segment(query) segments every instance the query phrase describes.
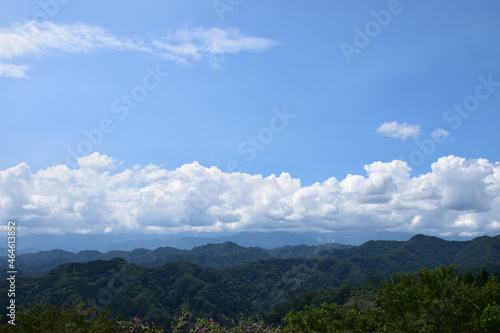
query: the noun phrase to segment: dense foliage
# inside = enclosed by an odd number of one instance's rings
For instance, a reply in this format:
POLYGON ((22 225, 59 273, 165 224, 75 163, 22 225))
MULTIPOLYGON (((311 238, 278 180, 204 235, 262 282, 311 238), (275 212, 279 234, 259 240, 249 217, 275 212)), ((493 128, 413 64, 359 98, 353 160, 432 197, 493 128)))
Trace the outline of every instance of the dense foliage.
POLYGON ((51 333, 55 332, 62 333, 110 333, 119 332, 117 324, 118 317, 113 318, 107 309, 100 311, 95 307, 87 308, 85 304, 76 302, 68 309, 59 309, 52 305, 44 306, 35 303, 24 309, 18 307, 16 316, 15 325, 7 323, 0 326, 0 332, 6 332, 29 333, 37 332, 42 333, 51 333))
POLYGON ((43 276, 35 278, 18 278, 18 287, 17 302, 24 305, 33 303, 46 304, 53 304, 59 307, 69 307, 74 301, 85 301, 90 305, 95 305, 101 308, 107 306, 115 316, 119 314, 124 318, 132 318, 137 316, 147 321, 170 322, 185 309, 197 316, 207 316, 218 319, 219 314, 235 318, 239 313, 255 310, 256 306, 252 303, 259 291, 254 287, 246 285, 216 269, 183 262, 172 263, 150 268, 144 268, 128 263, 122 259, 117 258, 110 261, 94 261, 86 263, 65 264, 43 276))
MULTIPOLYGON (((190 332, 194 333, 209 332, 260 332, 264 333, 293 332, 315 333, 334 332, 497 332, 500 325, 500 285, 497 274, 491 276, 484 270, 478 273, 472 282, 465 281, 462 275, 457 275, 454 266, 446 267, 442 266, 432 271, 424 268, 416 273, 396 274, 395 278, 387 282, 383 282, 376 300, 377 306, 361 308, 355 304, 341 306, 336 303, 313 304, 305 307, 303 311, 291 311, 284 317, 284 328, 267 325, 257 318, 253 320, 244 319, 237 322, 228 318, 222 318, 222 323, 211 319, 185 320, 193 315, 185 313, 168 325, 147 324, 136 318, 130 321, 120 321, 111 317, 107 308, 100 312, 94 307, 87 309, 84 303, 74 303, 68 310, 58 309, 51 305, 45 307, 35 304, 19 313, 16 326, 8 324, 0 325, 1 332, 110 332, 136 331, 156 333, 165 332, 190 332)), ((344 300, 352 291, 350 287, 344 285, 328 296, 344 300)), ((320 294, 309 293, 302 296, 313 303, 322 300, 320 294)))
POLYGON ((383 282, 377 302, 379 307, 364 309, 340 307, 335 304, 324 303, 319 307, 308 307, 302 312, 291 312, 286 317, 287 325, 284 332, 449 332, 497 332, 500 327, 500 283, 496 277, 491 278, 487 277, 484 283, 478 282, 484 277, 484 273, 478 273, 475 281, 471 283, 465 282, 456 275, 454 266, 447 267, 442 266, 432 271, 424 269, 416 273, 397 274, 396 279, 392 279, 388 282, 383 282))

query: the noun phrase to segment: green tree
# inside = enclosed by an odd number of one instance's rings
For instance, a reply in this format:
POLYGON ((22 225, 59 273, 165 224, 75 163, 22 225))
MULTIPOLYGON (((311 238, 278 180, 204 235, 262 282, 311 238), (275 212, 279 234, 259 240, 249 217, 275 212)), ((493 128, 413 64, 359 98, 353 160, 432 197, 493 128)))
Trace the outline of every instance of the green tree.
POLYGON ((85 302, 76 302, 68 309, 57 309, 54 305, 43 306, 35 303, 24 309, 19 307, 16 316, 16 325, 12 325, 8 323, 0 325, 0 332, 39 333, 108 333, 123 332, 123 330, 119 329, 117 323, 117 318, 111 318, 109 311, 105 309, 99 312, 96 307, 87 308, 85 302))
POLYGON ((468 284, 458 278, 455 273, 454 266, 445 267, 441 266, 433 271, 422 269, 416 273, 396 274, 395 279, 385 282, 379 290, 380 295, 377 299, 378 307, 363 310, 349 309, 333 304, 324 304, 319 308, 306 307, 303 312, 290 312, 286 318, 285 332, 429 332, 497 332, 500 325, 500 285, 496 279, 488 279, 483 285, 476 283, 468 284))
POLYGON ((470 285, 460 281, 455 275, 453 266, 447 267, 442 266, 432 271, 424 269, 415 274, 399 274, 396 281, 385 282, 380 292, 381 296, 378 301, 384 317, 383 332, 497 332, 499 325, 494 328, 498 321, 499 315, 496 311, 500 303, 500 286, 490 279, 482 287, 474 283, 470 285))
POLYGON ((380 325, 378 318, 381 313, 375 309, 371 309, 361 312, 356 309, 349 309, 341 307, 336 304, 330 304, 324 303, 318 308, 306 307, 304 312, 291 312, 286 316, 285 321, 288 324, 282 332, 297 332, 312 333, 335 332, 375 332, 380 325))
POLYGON ((472 274, 470 270, 465 274, 465 276, 463 278, 463 282, 467 284, 472 284, 474 281, 474 276, 472 274))
POLYGON ((487 282, 489 279, 489 275, 485 269, 485 267, 482 267, 481 271, 477 274, 474 281, 475 281, 476 285, 480 286, 478 287, 483 287, 487 282))
POLYGON ((493 280, 494 279, 496 279, 497 283, 499 281, 500 277, 499 272, 496 270, 495 270, 492 275, 493 280))

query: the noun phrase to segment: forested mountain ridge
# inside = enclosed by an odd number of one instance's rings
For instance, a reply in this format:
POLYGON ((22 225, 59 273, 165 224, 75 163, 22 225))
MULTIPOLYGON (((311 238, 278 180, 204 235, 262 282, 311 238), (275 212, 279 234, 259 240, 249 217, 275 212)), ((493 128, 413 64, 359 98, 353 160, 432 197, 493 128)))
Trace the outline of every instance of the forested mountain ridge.
MULTIPOLYGON (((110 260, 114 258, 122 258, 128 261, 145 267, 149 267, 177 261, 185 261, 211 267, 221 267, 266 259, 277 258, 310 257, 316 255, 320 252, 329 249, 342 249, 352 247, 347 245, 333 243, 316 246, 301 245, 295 246, 288 246, 272 249, 264 249, 256 247, 245 248, 231 241, 219 244, 209 244, 196 247, 190 250, 184 250, 171 247, 161 247, 154 250, 142 249, 137 249, 130 251, 111 251, 104 253, 93 250, 81 251, 77 253, 60 250, 54 250, 22 254, 18 255, 16 259, 18 270, 25 275, 38 275, 65 263, 86 262, 93 260, 110 260)), ((0 257, 0 262, 7 266, 7 257, 0 257)))
MULTIPOLYGON (((220 318, 224 316, 235 318, 242 314, 267 316, 291 299, 296 304, 312 298, 322 299, 320 290, 332 290, 343 285, 362 286, 375 291, 382 278, 386 279, 394 273, 414 271, 425 267, 431 269, 442 265, 457 264, 457 271, 465 273, 470 269, 475 275, 483 266, 490 272, 500 269, 500 236, 490 237, 481 237, 465 242, 445 241, 435 237, 417 235, 405 242, 371 241, 360 246, 340 249, 329 246, 296 246, 267 250, 256 248, 245 248, 233 243, 210 244, 187 251, 170 248, 161 248, 154 250, 139 249, 127 252, 112 252, 104 254, 97 251, 82 251, 76 254, 58 250, 20 256, 16 263, 47 265, 77 257, 83 263, 66 263, 38 277, 18 276, 16 282, 16 305, 26 306, 35 302, 42 304, 52 304, 58 307, 68 307, 75 301, 86 301, 89 305, 108 306, 114 315, 121 314, 124 319, 139 317, 147 321, 169 322, 184 311, 200 317, 220 318), (101 256, 107 259, 115 256, 127 257, 108 260, 90 260, 101 256), (141 266, 128 261, 142 262, 141 266)), ((345 300, 351 294, 340 294, 334 292, 329 299, 345 300)), ((0 289, 8 290, 8 281, 4 279, 0 281, 0 289)))
POLYGON ((319 253, 325 257, 334 257, 347 260, 363 267, 374 269, 380 274, 390 274, 394 271, 414 271, 423 267, 436 267, 440 265, 449 265, 455 262, 458 266, 475 267, 487 266, 494 264, 500 264, 500 235, 492 237, 484 236, 468 241, 446 241, 436 237, 418 234, 407 241, 370 241, 356 247, 342 250, 332 249, 319 253))
MULTIPOLYGON (((350 246, 334 243, 315 246, 306 245, 288 246, 271 249, 264 249, 256 247, 243 247, 232 242, 227 242, 220 244, 209 244, 196 247, 190 250, 185 250, 169 247, 161 247, 154 250, 142 249, 136 249, 132 251, 112 251, 105 253, 89 250, 76 253, 60 250, 55 250, 17 255, 16 265, 21 274, 38 275, 64 263, 79 262, 87 262, 93 260, 108 260, 119 257, 144 267, 150 267, 178 261, 184 261, 210 267, 222 267, 243 264, 255 261, 277 258, 283 259, 292 258, 333 257, 339 259, 344 259, 366 269, 375 270, 377 274, 389 274, 399 269, 403 271, 416 270, 422 267, 435 267, 441 264, 448 265, 452 263, 456 263, 462 266, 470 266, 479 267, 500 261, 500 235, 494 237, 482 236, 469 241, 447 241, 436 237, 420 235, 416 235, 407 241, 369 241, 359 246, 350 246)), ((7 264, 7 257, 0 257, 0 263, 7 264)))
MULTIPOLYGON (((85 264, 68 264, 63 266, 77 276, 99 275, 109 282, 104 286, 98 287, 97 302, 110 306, 115 313, 120 310, 121 318, 111 315, 108 308, 89 307, 87 303, 96 304, 96 299, 87 299, 88 303, 77 301, 66 307, 33 303, 26 308, 18 308, 15 326, 2 320, 0 324, 0 332, 103 332, 116 333, 125 331, 164 332, 245 332, 278 333, 301 332, 305 333, 342 332, 497 332, 500 325, 500 286, 498 270, 491 275, 483 268, 474 278, 470 273, 457 275, 453 265, 446 267, 442 265, 434 270, 422 269, 415 273, 398 273, 389 281, 382 281, 379 289, 344 286, 333 289, 321 289, 303 293, 284 304, 268 315, 264 315, 265 321, 256 318, 244 319, 264 301, 252 286, 243 285, 219 273, 217 269, 209 268, 183 262, 168 264, 152 268, 143 268, 137 279, 127 278, 127 273, 133 273, 134 265, 126 262, 122 258, 109 261, 95 261, 85 264), (139 286, 139 293, 132 291, 134 285, 139 286), (145 318, 148 323, 136 317, 145 318)), ((46 293, 44 286, 32 286, 31 291, 46 293)), ((52 272, 63 272, 58 268, 52 272)))
MULTIPOLYGON (((224 316, 235 318, 242 313, 248 316, 257 314, 262 315, 269 313, 284 302, 306 291, 318 289, 332 289, 346 283, 359 284, 371 273, 341 259, 329 258, 302 258, 261 260, 240 265, 231 265, 224 268, 204 267, 196 264, 184 262, 175 262, 153 267, 141 267, 118 257, 109 261, 103 260, 96 260, 85 263, 70 263, 64 264, 39 277, 19 277, 16 282, 16 304, 23 306, 34 303, 45 304, 52 304, 58 307, 68 307, 75 301, 86 301, 89 305, 108 306, 114 315, 121 314, 123 318, 140 317, 147 321, 168 322, 186 310, 196 316, 216 318, 220 320, 224 316)), ((0 281, 0 289, 7 287, 7 281, 0 281)))
POLYGON ((258 293, 256 287, 239 282, 217 269, 184 262, 170 263, 155 267, 145 268, 127 262, 119 257, 109 261, 97 260, 86 263, 71 263, 63 265, 38 278, 19 278, 17 282, 17 301, 20 306, 34 303, 53 304, 59 307, 68 307, 76 300, 84 300, 90 305, 107 306, 116 314, 120 314, 127 319, 136 316, 149 320, 169 322, 174 314, 180 314, 181 309, 188 309, 195 314, 209 314, 215 318, 220 311, 229 316, 235 316, 241 312, 256 311, 255 307, 251 302, 258 293))

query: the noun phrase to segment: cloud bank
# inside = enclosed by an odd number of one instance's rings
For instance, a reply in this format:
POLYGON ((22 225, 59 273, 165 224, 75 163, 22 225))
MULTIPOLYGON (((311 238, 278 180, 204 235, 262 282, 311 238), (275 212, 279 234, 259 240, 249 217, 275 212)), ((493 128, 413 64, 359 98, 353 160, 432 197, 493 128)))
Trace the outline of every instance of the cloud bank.
POLYGON ((116 36, 102 27, 80 23, 68 24, 58 24, 48 21, 37 23, 33 20, 22 23, 17 23, 5 28, 0 28, 0 76, 23 78, 27 77, 28 66, 11 63, 16 59, 51 53, 71 53, 86 54, 102 50, 110 50, 142 52, 156 56, 164 60, 172 60, 180 64, 188 65, 194 62, 207 61, 214 67, 219 67, 221 59, 225 54, 234 54, 247 51, 252 52, 262 51, 275 45, 274 41, 263 38, 243 35, 238 29, 230 28, 225 30, 217 28, 192 27, 170 32, 166 35, 147 42, 137 38, 131 38, 127 36, 116 36))
POLYGON ((184 165, 174 170, 167 170, 155 165, 137 166, 117 173, 118 160, 95 153, 78 159, 79 169, 70 169, 65 165, 59 165, 32 173, 28 165, 24 163, 0 172, 0 209, 2 221, 13 217, 19 221, 20 228, 30 233, 104 233, 139 232, 172 233, 184 231, 252 231, 282 230, 293 231, 385 230, 432 234, 440 236, 455 235, 469 236, 500 233, 500 163, 492 163, 485 159, 471 160, 453 156, 443 157, 432 164, 432 172, 415 177, 410 177, 410 169, 405 162, 397 160, 388 163, 376 162, 365 166, 366 175, 349 175, 342 180, 334 178, 308 186, 302 186, 300 181, 286 173, 266 177, 241 173, 226 173, 215 167, 205 167, 196 162, 184 165))

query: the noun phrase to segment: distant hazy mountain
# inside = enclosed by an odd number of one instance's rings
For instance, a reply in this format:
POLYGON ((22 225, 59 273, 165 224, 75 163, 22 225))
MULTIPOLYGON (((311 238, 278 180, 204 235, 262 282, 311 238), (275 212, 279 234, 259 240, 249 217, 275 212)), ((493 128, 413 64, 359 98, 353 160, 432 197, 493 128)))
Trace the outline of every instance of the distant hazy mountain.
MULTIPOLYGON (((27 235, 17 234, 16 250, 18 254, 23 253, 46 251, 57 249, 74 252, 85 250, 97 250, 101 252, 108 252, 114 250, 130 251, 138 248, 155 249, 159 247, 172 247, 180 249, 191 249, 195 247, 212 243, 216 244, 230 241, 245 247, 259 247, 268 249, 291 245, 318 245, 332 243, 359 245, 370 240, 391 240, 402 241, 410 239, 414 234, 390 232, 378 232, 374 233, 352 232, 319 233, 309 232, 303 233, 281 232, 244 232, 235 234, 211 233, 185 233, 173 235, 123 234, 119 235, 111 234, 69 234, 59 235, 47 234, 27 235)), ((0 238, 0 248, 6 248, 6 238, 0 238)), ((6 251, 2 250, 1 257, 6 251)))
MULTIPOLYGON (((87 262, 93 260, 110 260, 116 258, 122 258, 132 263, 147 267, 156 266, 172 262, 184 261, 211 267, 224 267, 229 265, 242 264, 249 262, 274 258, 290 258, 301 257, 305 258, 312 257, 322 252, 334 249, 345 249, 352 246, 337 244, 325 244, 317 246, 300 245, 296 246, 288 246, 272 249, 265 249, 257 247, 243 247, 230 241, 223 243, 202 245, 189 250, 179 249, 171 247, 161 247, 154 250, 140 248, 129 251, 114 250, 104 253, 94 250, 86 250, 75 253, 58 249, 33 253, 19 254, 16 259, 17 269, 24 275, 37 275, 66 263, 74 263, 87 262)), ((0 264, 7 266, 7 256, 0 256, 0 264)))
POLYGON ((318 245, 332 242, 321 234, 316 234, 312 233, 306 234, 302 234, 286 232, 244 232, 240 233, 213 237, 200 237, 188 236, 184 237, 160 240, 156 239, 151 240, 125 241, 111 245, 101 250, 108 251, 117 249, 122 250, 132 250, 138 248, 143 248, 154 249, 160 247, 172 247, 180 249, 189 249, 208 244, 219 244, 227 242, 232 242, 244 247, 258 247, 266 249, 270 249, 290 245, 318 245))

